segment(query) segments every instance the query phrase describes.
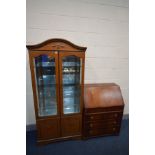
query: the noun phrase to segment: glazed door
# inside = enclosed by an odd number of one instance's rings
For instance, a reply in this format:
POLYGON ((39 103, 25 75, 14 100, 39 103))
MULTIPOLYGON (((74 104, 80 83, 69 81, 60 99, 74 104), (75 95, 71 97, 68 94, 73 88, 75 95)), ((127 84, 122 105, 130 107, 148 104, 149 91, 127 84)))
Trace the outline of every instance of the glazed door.
POLYGON ((48 117, 52 117, 57 116, 60 114, 59 105, 59 92, 58 69, 58 54, 57 52, 39 51, 31 51, 30 54, 30 62, 32 81, 34 98, 36 118, 48 117))
POLYGON ((59 57, 59 61, 60 81, 60 89, 61 109, 61 136, 65 137, 72 136, 80 136, 81 138, 82 119, 83 95, 84 72, 84 52, 60 52, 59 57))
POLYGON ((84 53, 82 52, 60 52, 59 57, 60 76, 60 87, 61 101, 62 105, 61 112, 62 116, 64 116, 76 114, 80 114, 82 109, 83 88, 84 78, 84 53))

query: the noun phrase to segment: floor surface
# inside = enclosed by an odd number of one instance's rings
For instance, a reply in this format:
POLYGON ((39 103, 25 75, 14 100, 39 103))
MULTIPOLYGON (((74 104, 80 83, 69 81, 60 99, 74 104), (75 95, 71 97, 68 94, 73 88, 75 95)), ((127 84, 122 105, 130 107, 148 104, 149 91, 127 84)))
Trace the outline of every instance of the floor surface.
POLYGON ((104 137, 94 138, 87 140, 71 140, 53 143, 47 145, 41 146, 37 146, 36 143, 36 131, 31 131, 27 132, 26 136, 27 142, 26 141, 27 146, 26 147, 27 155, 128 155, 129 153, 129 123, 128 119, 124 120, 123 119, 122 124, 120 134, 119 136, 110 136, 104 137))

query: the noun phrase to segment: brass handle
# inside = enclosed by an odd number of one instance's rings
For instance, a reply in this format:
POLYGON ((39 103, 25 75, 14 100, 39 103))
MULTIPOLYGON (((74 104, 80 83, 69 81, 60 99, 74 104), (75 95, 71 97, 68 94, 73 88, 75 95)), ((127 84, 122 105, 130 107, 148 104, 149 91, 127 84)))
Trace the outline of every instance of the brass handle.
POLYGON ((117 114, 113 115, 116 117, 119 115, 117 114))
POLYGON ((93 127, 93 124, 90 124, 90 127, 93 127))
POLYGON ((95 117, 91 116, 90 119, 93 119, 95 117))
POLYGON ((118 122, 115 121, 112 123, 116 124, 118 122))
POLYGON ((90 134, 92 134, 92 131, 89 131, 90 134))

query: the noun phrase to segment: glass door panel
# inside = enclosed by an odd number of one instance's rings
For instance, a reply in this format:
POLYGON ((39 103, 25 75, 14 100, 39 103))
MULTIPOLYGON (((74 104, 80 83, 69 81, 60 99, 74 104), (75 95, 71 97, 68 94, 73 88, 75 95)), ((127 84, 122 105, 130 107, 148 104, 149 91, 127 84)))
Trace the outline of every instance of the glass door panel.
POLYGON ((67 57, 63 57, 62 62, 62 77, 63 87, 62 85, 63 91, 63 112, 64 114, 79 113, 80 111, 80 107, 81 89, 81 85, 80 87, 81 82, 82 66, 82 59, 78 57, 74 56, 65 56, 67 57))
POLYGON ((56 91, 56 81, 55 62, 55 58, 51 58, 47 55, 41 55, 39 56, 34 58, 34 64, 35 76, 37 93, 38 105, 38 115, 40 116, 44 116, 57 115, 57 108, 56 91))

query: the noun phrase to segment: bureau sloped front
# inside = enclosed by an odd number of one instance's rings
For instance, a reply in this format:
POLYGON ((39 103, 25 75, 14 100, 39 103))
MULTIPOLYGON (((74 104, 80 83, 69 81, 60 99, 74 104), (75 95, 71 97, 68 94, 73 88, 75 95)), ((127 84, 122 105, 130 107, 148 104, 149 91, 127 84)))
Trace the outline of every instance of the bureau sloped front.
POLYGON ((124 104, 120 89, 118 85, 111 83, 107 84, 86 84, 85 87, 84 101, 83 122, 83 138, 87 138, 99 136, 112 135, 118 135, 120 131, 122 118, 123 114, 124 104))

